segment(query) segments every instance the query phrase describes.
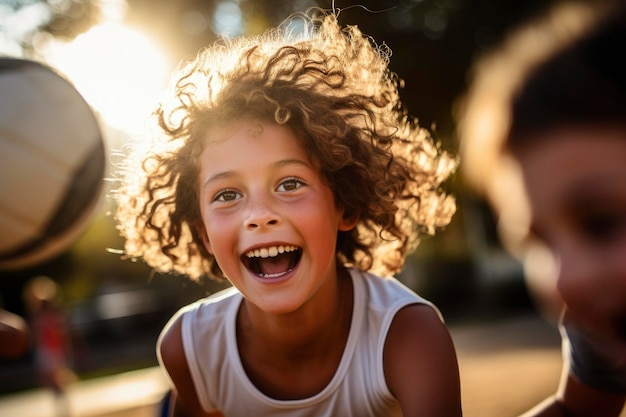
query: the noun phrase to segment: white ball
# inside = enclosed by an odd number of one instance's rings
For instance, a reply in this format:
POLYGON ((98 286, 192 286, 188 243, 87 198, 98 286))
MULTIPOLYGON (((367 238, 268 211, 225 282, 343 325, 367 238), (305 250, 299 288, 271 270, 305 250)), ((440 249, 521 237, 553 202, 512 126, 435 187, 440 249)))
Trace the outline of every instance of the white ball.
POLYGON ((33 61, 0 57, 0 269, 17 269, 30 267, 59 255, 73 243, 89 224, 101 197, 105 167, 105 148, 98 122, 90 107, 72 85, 49 67, 33 61))

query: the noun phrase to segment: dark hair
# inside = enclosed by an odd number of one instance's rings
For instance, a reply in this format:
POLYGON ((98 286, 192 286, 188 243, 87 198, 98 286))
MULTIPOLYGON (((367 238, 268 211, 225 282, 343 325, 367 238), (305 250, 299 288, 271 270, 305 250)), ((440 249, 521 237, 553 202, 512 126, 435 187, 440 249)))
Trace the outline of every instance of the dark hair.
POLYGON ((477 61, 474 67, 469 92, 459 103, 457 117, 463 172, 468 183, 481 193, 488 195, 498 176, 497 167, 502 161, 503 154, 536 138, 538 133, 564 126, 605 126, 626 125, 626 62, 621 56, 625 45, 626 11, 621 1, 599 0, 597 2, 571 1, 558 3, 542 16, 511 32, 499 47, 477 61))
POLYGON ((535 137, 538 132, 565 125, 604 126, 622 125, 626 127, 626 60, 623 54, 626 47, 626 12, 622 11, 608 17, 584 37, 548 59, 534 70, 513 97, 512 123, 509 135, 509 146, 515 147, 519 141, 525 142, 535 137))

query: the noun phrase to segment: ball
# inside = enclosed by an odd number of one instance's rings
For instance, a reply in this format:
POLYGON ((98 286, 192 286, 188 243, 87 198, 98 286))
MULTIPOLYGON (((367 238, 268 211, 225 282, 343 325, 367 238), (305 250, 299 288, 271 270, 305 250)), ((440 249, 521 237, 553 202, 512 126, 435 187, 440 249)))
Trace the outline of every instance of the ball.
POLYGON ((20 269, 35 266, 61 254, 77 239, 90 223, 103 194, 105 163, 105 147, 98 120, 91 108, 71 83, 49 66, 30 60, 4 57, 0 61, 0 269, 20 269))

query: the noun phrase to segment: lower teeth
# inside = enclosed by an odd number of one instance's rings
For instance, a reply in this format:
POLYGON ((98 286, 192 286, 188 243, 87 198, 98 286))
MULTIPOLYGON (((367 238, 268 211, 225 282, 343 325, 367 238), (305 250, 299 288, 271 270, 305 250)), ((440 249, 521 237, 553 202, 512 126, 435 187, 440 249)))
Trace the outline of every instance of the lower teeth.
POLYGON ((282 276, 286 274, 287 273, 292 271, 292 269, 290 269, 287 271, 278 273, 268 274, 259 274, 257 275, 263 278, 274 278, 282 276))

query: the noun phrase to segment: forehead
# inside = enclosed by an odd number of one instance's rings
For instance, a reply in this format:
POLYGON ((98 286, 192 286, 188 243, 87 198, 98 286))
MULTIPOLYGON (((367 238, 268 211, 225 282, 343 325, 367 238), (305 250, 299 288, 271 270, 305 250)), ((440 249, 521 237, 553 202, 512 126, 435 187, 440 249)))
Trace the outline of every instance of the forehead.
POLYGON ((538 136, 515 150, 514 154, 503 155, 490 183, 490 197, 497 211, 505 237, 514 242, 525 236, 531 225, 551 228, 558 222, 577 211, 589 209, 599 209, 618 206, 626 207, 626 129, 561 129, 544 133, 545 137, 538 136))
POLYGON ((205 133, 204 138, 205 147, 219 148, 225 146, 230 146, 247 142, 251 144, 260 143, 268 145, 272 143, 279 144, 288 149, 295 148, 303 149, 302 143, 293 130, 287 126, 256 119, 244 119, 226 122, 226 123, 209 127, 205 133))
POLYGON ((242 168, 250 168, 269 161, 292 160, 298 160, 310 164, 309 157, 297 136, 289 127, 259 120, 245 119, 211 127, 205 132, 205 148, 200 157, 201 170, 206 171, 226 171, 242 168))
POLYGON ((549 205, 560 200, 606 192, 621 192, 626 190, 626 129, 594 129, 564 128, 545 133, 518 150, 516 154, 522 173, 526 191, 532 207, 538 211, 550 209, 549 205))
POLYGON ((570 220, 584 215, 618 209, 623 210, 626 206, 626 130, 612 129, 592 129, 568 128, 544 133, 544 137, 538 136, 515 152, 515 158, 519 165, 519 186, 522 203, 517 207, 510 203, 505 203, 503 208, 513 212, 527 212, 517 217, 524 219, 524 230, 529 227, 549 233, 565 225, 573 225, 570 220))

